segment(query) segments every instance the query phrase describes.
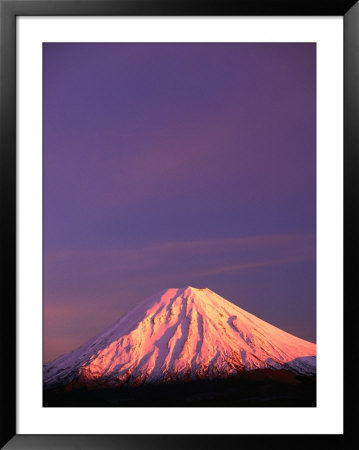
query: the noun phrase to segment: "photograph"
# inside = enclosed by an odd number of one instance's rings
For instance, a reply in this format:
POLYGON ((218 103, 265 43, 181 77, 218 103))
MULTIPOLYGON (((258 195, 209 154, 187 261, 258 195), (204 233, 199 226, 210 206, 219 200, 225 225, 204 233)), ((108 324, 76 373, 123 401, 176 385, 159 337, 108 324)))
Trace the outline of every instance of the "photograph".
POLYGON ((5 294, 1 301, 4 369, 2 373, 0 449, 167 449, 274 448, 351 448, 357 421, 352 413, 355 370, 345 370, 355 339, 356 302, 344 298, 358 285, 351 260, 356 252, 358 161, 359 78, 358 74, 359 0, 337 0, 333 2, 244 0, 215 2, 149 0, 0 0, 0 137, 4 225, 3 241, 5 294))
POLYGON ((43 142, 43 407, 317 407, 316 350, 316 156, 317 48, 315 42, 216 42, 190 43, 46 42, 42 43, 43 142))

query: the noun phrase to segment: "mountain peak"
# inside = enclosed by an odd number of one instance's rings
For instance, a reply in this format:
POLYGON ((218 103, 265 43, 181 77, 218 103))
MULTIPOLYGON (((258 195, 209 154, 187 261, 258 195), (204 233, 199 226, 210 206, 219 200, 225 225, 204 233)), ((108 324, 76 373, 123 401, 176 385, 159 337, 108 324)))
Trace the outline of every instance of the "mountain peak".
POLYGON ((315 373, 316 345, 289 334, 273 326, 240 308, 209 289, 187 286, 182 288, 173 288, 165 290, 143 301, 122 317, 113 325, 77 349, 58 358, 44 367, 44 383, 48 386, 63 385, 76 380, 88 383, 108 383, 115 385, 126 383, 161 382, 170 380, 212 378, 225 377, 239 372, 261 368, 279 369, 284 367, 299 373, 315 373))
POLYGON ((199 288, 188 285, 180 288, 170 288, 165 291, 171 291, 176 290, 179 292, 177 293, 188 295, 188 294, 202 292, 208 290, 207 288, 199 288))
POLYGON ((193 295, 197 295, 206 291, 207 291, 207 288, 197 288, 190 286, 185 286, 187 287, 180 288, 179 291, 180 292, 184 295, 186 296, 193 295))

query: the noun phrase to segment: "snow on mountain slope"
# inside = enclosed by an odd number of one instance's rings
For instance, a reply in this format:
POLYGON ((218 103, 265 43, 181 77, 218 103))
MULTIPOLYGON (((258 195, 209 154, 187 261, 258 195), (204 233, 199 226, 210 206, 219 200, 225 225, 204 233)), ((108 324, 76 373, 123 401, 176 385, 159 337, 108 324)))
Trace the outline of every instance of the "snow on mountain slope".
POLYGON ((102 383, 109 385, 118 385, 124 383, 139 384, 145 381, 159 382, 182 379, 212 378, 228 376, 246 370, 252 370, 258 368, 286 368, 298 373, 307 374, 316 373, 316 345, 289 334, 265 322, 226 300, 209 289, 198 289, 191 287, 178 289, 168 289, 143 301, 106 330, 75 350, 61 356, 44 366, 44 385, 48 388, 60 385, 102 383))

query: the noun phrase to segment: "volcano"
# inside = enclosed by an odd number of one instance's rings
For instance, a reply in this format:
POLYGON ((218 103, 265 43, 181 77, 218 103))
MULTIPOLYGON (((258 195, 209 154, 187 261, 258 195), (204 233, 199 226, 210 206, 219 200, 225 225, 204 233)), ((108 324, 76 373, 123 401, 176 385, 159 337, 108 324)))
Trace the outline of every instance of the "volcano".
POLYGON ((51 389, 60 386, 73 386, 90 385, 112 387, 124 385, 140 385, 150 383, 164 383, 173 381, 210 380, 225 378, 240 373, 257 369, 287 370, 302 375, 314 375, 316 370, 316 345, 292 335, 254 316, 210 290, 186 287, 165 290, 143 301, 104 331, 80 347, 44 365, 43 377, 45 389, 51 389))

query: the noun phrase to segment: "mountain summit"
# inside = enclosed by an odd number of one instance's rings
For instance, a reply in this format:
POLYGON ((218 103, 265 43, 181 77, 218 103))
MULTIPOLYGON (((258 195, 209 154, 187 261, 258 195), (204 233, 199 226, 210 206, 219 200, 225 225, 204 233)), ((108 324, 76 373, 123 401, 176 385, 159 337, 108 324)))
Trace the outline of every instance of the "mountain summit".
POLYGON ((284 368, 300 374, 314 374, 316 365, 316 345, 296 337, 262 320, 233 304, 209 289, 197 289, 189 286, 181 289, 174 288, 163 291, 143 301, 107 329, 77 349, 61 356, 44 366, 44 386, 48 388, 67 385, 100 384, 114 386, 126 383, 136 385, 145 382, 162 382, 178 380, 212 379, 226 377, 240 372, 263 368, 279 369, 284 368))

